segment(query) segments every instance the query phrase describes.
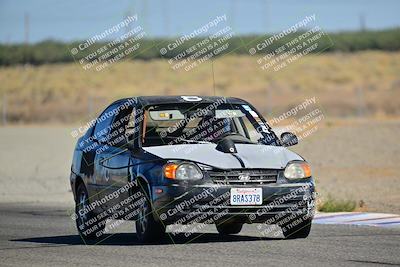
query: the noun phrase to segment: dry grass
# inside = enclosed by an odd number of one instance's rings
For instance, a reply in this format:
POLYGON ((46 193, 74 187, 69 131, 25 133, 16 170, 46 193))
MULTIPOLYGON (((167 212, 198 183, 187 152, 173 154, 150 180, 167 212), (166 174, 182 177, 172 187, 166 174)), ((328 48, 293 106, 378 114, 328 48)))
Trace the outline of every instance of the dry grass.
MULTIPOLYGON (((332 116, 344 116, 355 115, 361 112, 370 116, 396 116, 400 114, 400 52, 384 52, 369 51, 349 54, 327 54, 306 56, 278 72, 262 71, 258 66, 254 57, 246 56, 227 56, 215 59, 214 66, 217 94, 244 98, 255 104, 262 112, 271 112, 277 115, 300 102, 307 97, 316 96, 325 113, 332 116)), ((214 95, 211 62, 206 62, 190 72, 172 70, 166 60, 153 60, 151 61, 126 61, 114 64, 101 72, 85 71, 76 63, 70 64, 46 65, 37 67, 23 66, 0 68, 0 97, 7 96, 9 120, 14 121, 30 122, 55 121, 75 121, 87 116, 90 105, 88 99, 93 97, 96 104, 92 110, 97 111, 113 99, 136 95, 177 94, 214 95)))
POLYGON ((336 199, 329 195, 326 199, 319 204, 317 208, 319 212, 351 212, 355 210, 357 206, 356 201, 352 200, 348 200, 336 199))

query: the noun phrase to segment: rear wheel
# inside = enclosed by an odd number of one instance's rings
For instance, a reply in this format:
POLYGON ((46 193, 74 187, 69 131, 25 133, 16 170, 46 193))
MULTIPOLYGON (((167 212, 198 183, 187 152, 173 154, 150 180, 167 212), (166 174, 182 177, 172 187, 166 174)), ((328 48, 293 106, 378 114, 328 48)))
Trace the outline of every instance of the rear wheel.
POLYGON ((136 227, 136 231, 137 237, 139 241, 144 243, 156 241, 160 240, 164 236, 166 229, 164 225, 160 222, 155 220, 153 215, 153 210, 146 191, 144 188, 144 185, 142 185, 142 189, 141 191, 143 195, 141 204, 139 208, 138 217, 135 223, 136 227))
POLYGON ((285 238, 286 239, 290 239, 305 238, 309 235, 311 228, 312 219, 308 219, 302 220, 304 219, 298 219, 301 221, 297 224, 294 223, 297 221, 293 221, 283 226, 282 227, 283 234, 285 238))
POLYGON ((89 210, 89 196, 84 184, 81 183, 78 187, 76 195, 76 204, 75 208, 76 220, 76 224, 79 234, 83 238, 85 242, 99 240, 104 233, 104 231, 106 224, 106 220, 98 218, 94 212, 89 210))
POLYGON ((219 233, 219 234, 224 235, 237 234, 241 231, 243 224, 241 223, 226 222, 224 223, 216 224, 216 227, 219 233))

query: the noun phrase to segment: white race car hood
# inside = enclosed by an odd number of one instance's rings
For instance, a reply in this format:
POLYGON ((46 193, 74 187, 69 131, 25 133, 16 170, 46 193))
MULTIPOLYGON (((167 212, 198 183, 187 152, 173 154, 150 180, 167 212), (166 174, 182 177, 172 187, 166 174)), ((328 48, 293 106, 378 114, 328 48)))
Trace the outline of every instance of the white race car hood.
MULTIPOLYGON (((224 169, 237 168, 243 168, 240 163, 240 162, 234 155, 216 150, 216 144, 182 144, 180 145, 170 145, 147 147, 143 147, 144 150, 161 158, 182 159, 190 160, 202 163, 224 169)), ((237 151, 235 155, 241 159, 244 164, 245 168, 283 169, 289 161, 296 160, 303 160, 300 156, 284 147, 262 145, 250 144, 235 144, 237 151)))

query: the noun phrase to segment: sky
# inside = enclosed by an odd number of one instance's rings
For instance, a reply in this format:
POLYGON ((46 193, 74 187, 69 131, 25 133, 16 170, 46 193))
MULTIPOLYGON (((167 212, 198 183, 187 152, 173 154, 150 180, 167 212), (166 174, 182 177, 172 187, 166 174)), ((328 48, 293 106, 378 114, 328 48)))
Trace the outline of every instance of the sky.
POLYGON ((400 27, 400 1, 394 0, 338 0, 334 1, 312 0, 196 0, 96 0, 65 0, 61 1, 51 0, 0 0, 0 43, 20 43, 26 41, 34 43, 49 39, 63 41, 85 40, 119 23, 129 14, 138 14, 138 23, 144 27, 148 37, 174 37, 189 33, 208 22, 217 16, 226 15, 229 24, 237 35, 274 33, 285 29, 301 20, 306 16, 316 14, 316 23, 326 32, 358 30, 364 26, 368 29, 380 29, 400 27))

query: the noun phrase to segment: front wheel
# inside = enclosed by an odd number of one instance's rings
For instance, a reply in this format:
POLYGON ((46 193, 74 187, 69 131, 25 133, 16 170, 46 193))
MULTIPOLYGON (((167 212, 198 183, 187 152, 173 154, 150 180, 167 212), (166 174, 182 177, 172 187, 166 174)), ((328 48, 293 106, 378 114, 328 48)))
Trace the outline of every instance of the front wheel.
POLYGON ((236 223, 228 222, 230 223, 226 223, 216 224, 216 227, 219 233, 219 234, 224 235, 237 234, 241 231, 243 224, 241 223, 236 223))
POLYGON ((138 218, 135 223, 136 227, 136 234, 139 241, 143 243, 151 242, 160 240, 164 236, 166 229, 164 225, 160 222, 156 221, 153 216, 153 211, 149 200, 146 192, 143 189, 142 192, 143 196, 141 200, 142 202, 139 208, 138 218))
POLYGON ((296 225, 296 221, 294 221, 283 226, 282 227, 283 234, 285 238, 286 239, 290 239, 305 238, 309 235, 311 228, 312 219, 298 219, 300 220, 296 225))

